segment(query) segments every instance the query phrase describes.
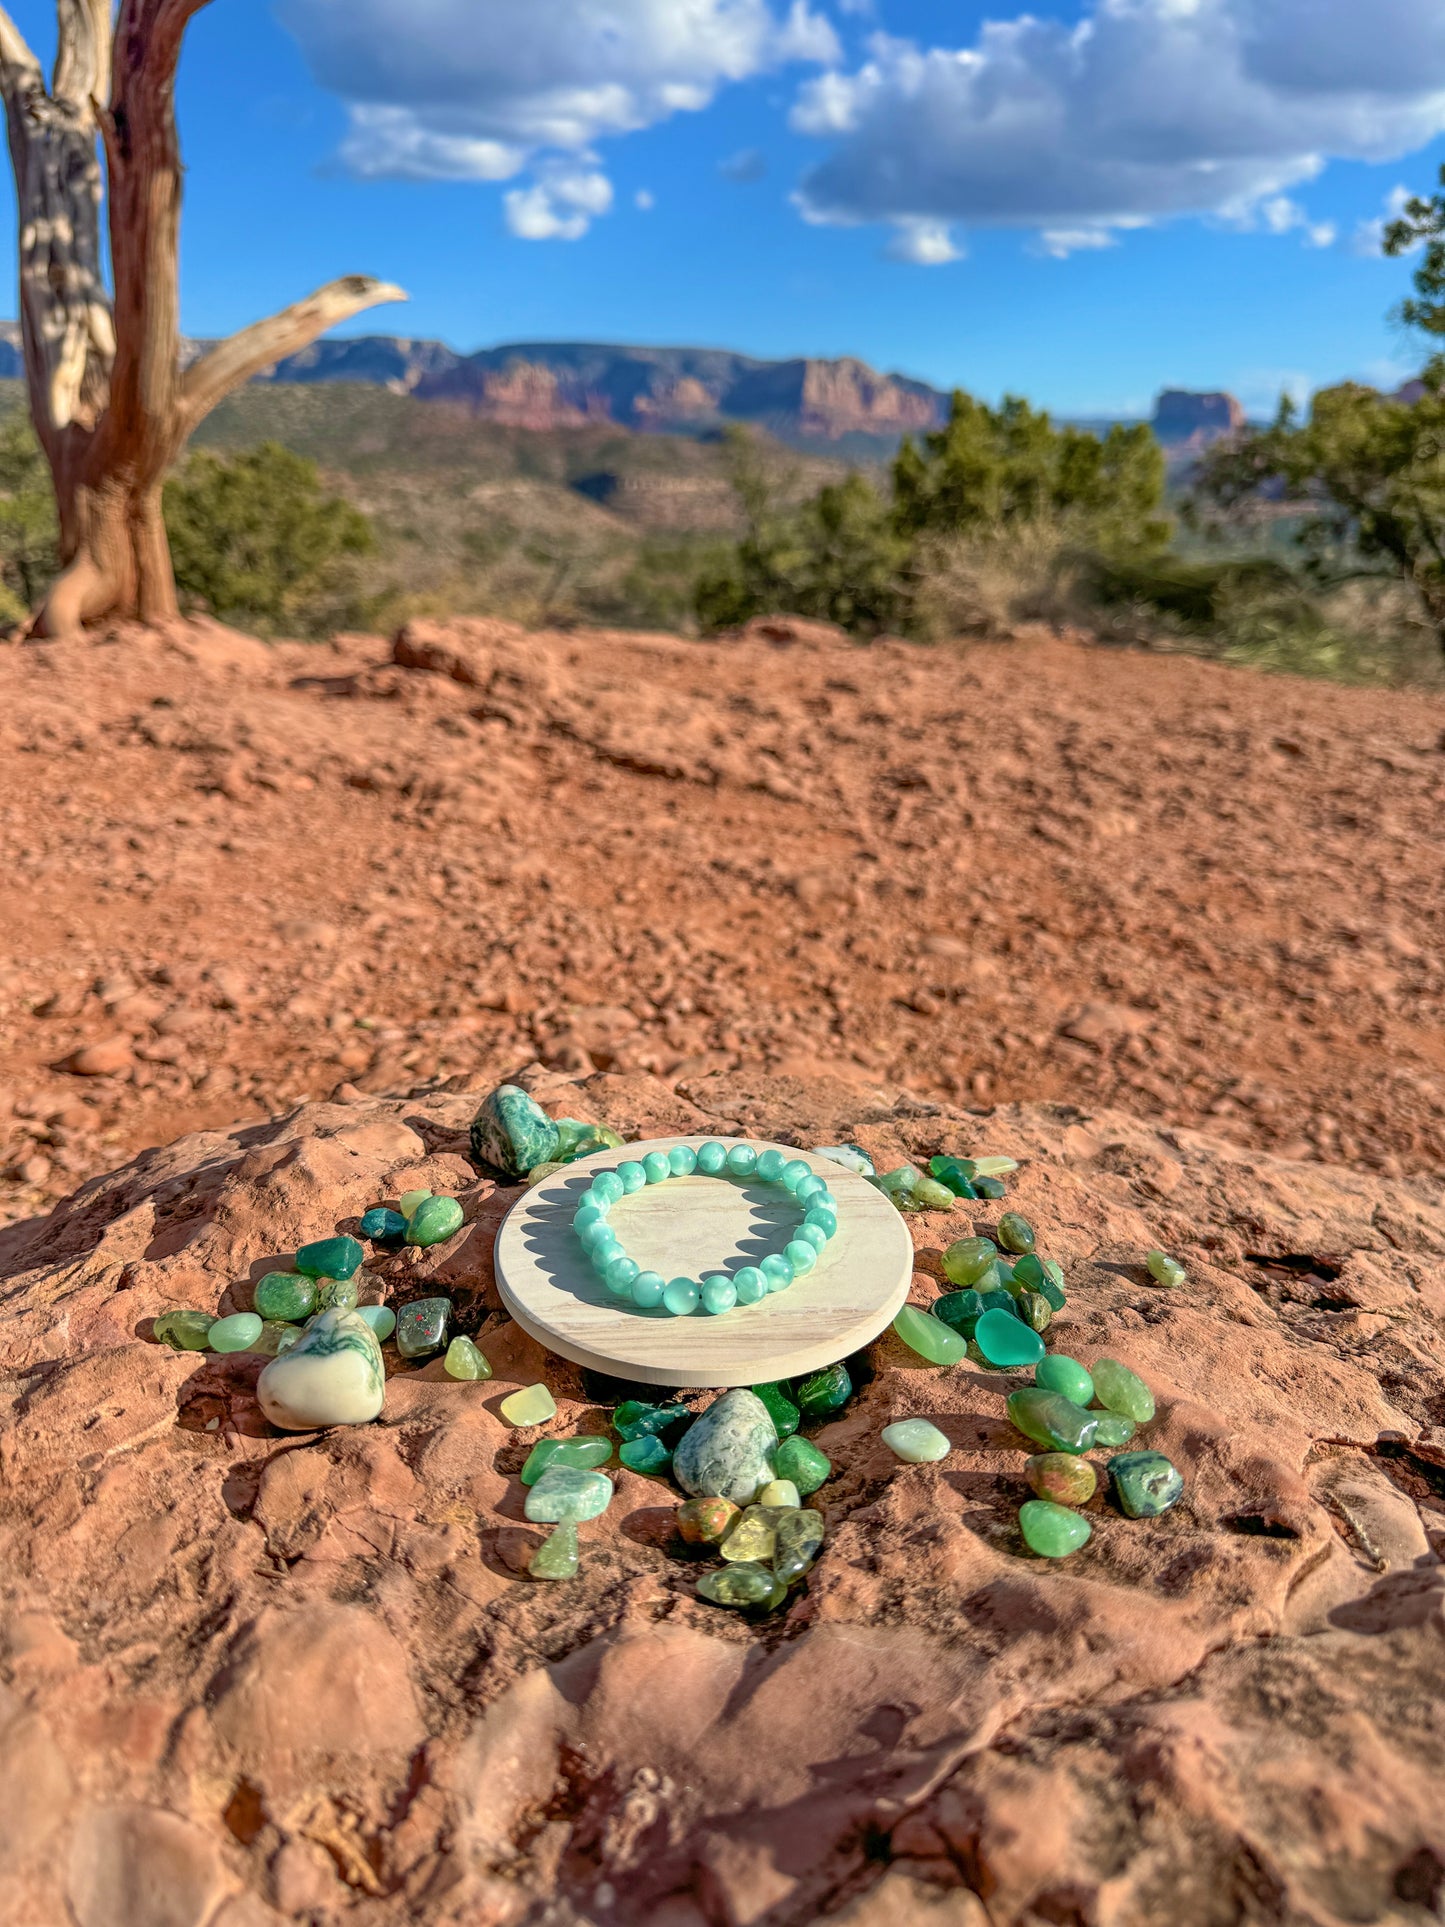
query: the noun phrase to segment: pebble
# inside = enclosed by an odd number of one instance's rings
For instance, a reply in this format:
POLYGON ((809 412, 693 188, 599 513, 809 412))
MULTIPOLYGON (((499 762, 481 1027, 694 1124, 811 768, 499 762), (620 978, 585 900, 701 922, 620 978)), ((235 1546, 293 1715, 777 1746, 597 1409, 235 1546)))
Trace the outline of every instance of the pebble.
POLYGON ((261 1332, 249 1348, 252 1352, 269 1357, 277 1356, 296 1342, 300 1336, 300 1330, 296 1325, 286 1322, 269 1320, 262 1323, 261 1332))
POLYGON ((216 1321, 213 1314, 186 1308, 168 1310, 155 1319, 152 1332, 156 1340, 177 1351, 201 1351, 207 1348, 210 1329, 216 1321))
POLYGON ((362 1216, 359 1225, 360 1236, 374 1243, 387 1244, 399 1244, 404 1237, 407 1226, 406 1217, 400 1212, 381 1206, 369 1208, 362 1216))
POLYGON ((771 1563, 775 1550, 778 1520, 787 1515, 789 1508, 772 1508, 753 1503, 741 1511, 720 1543, 719 1549, 722 1559, 735 1562, 771 1563))
POLYGON ((425 1200, 433 1195, 429 1189, 422 1188, 410 1190, 402 1194, 398 1200, 398 1210, 404 1222, 410 1218, 425 1200))
MULTIPOLYGON (((775 1446, 780 1452, 799 1442, 792 1438, 778 1448, 777 1435, 765 1404, 747 1388, 736 1388, 722 1393, 688 1429, 675 1449, 673 1471, 679 1485, 693 1497, 726 1497, 738 1503, 748 1503, 775 1474, 770 1459, 775 1446)), ((779 1463, 776 1474, 791 1477, 779 1463)))
POLYGON ((1146 1267, 1157 1283, 1167 1288, 1177 1288, 1187 1282, 1187 1272, 1182 1262, 1158 1249, 1149 1252, 1146 1258, 1146 1267))
POLYGON ((911 1305, 905 1304, 892 1322, 894 1331, 908 1347, 931 1363, 947 1366, 957 1363, 966 1355, 967 1342, 963 1336, 935 1317, 911 1305))
POLYGON ((379 1304, 357 1305, 357 1313, 372 1329, 379 1342, 387 1339, 394 1333, 397 1323, 395 1312, 388 1306, 379 1304))
POLYGON ((1106 1410, 1099 1414, 1095 1441, 1096 1447, 1115 1447, 1126 1444, 1132 1439, 1137 1429, 1136 1422, 1130 1418, 1106 1410))
POLYGON ((789 1437, 797 1430, 801 1417, 799 1408, 788 1395, 787 1389, 781 1381, 754 1385, 751 1389, 767 1409, 780 1441, 789 1437))
POLYGON ((676 1518, 680 1535, 688 1543, 717 1544, 724 1538, 739 1513, 739 1507, 727 1499, 714 1497, 700 1497, 687 1500, 677 1508, 676 1518))
POLYGON ((865 1178, 870 1178, 876 1175, 873 1162, 859 1146, 851 1144, 812 1147, 812 1155, 823 1157, 848 1169, 865 1178))
POLYGON ((412 1302, 402 1307, 397 1316, 396 1337, 397 1349, 404 1358, 426 1357, 440 1350, 446 1342, 452 1302, 444 1297, 427 1297, 412 1302))
POLYGON ((757 1609, 770 1610, 783 1602, 787 1593, 786 1583, 767 1568, 760 1565, 734 1564, 702 1574, 697 1583, 698 1594, 712 1603, 740 1610, 757 1609))
POLYGON ((900 1212, 945 1209, 952 1209, 957 1202, 954 1192, 936 1179, 926 1176, 914 1165, 906 1164, 873 1180, 900 1212))
POLYGON ((1113 1457, 1108 1462, 1107 1469, 1118 1505, 1128 1518, 1156 1517, 1178 1502, 1185 1490, 1182 1476, 1165 1455, 1155 1451, 1140 1451, 1113 1457))
POLYGON ((533 1447, 520 1472, 521 1483, 529 1486, 535 1483, 550 1464, 558 1464, 580 1469, 594 1469, 608 1462, 612 1455, 611 1442, 601 1437, 589 1436, 569 1439, 542 1439, 533 1447))
POLYGON ((254 1311, 229 1315, 214 1322, 208 1331, 208 1343, 211 1350, 221 1353, 247 1352, 261 1335, 264 1321, 254 1311))
POLYGON ((1085 1458, 1066 1452, 1051 1452, 1032 1456, 1025 1463, 1025 1477, 1037 1497, 1062 1505, 1082 1506, 1093 1496, 1097 1488, 1097 1476, 1094 1466, 1085 1458))
POLYGON ((551 1523, 584 1520, 596 1517, 606 1510, 613 1496, 613 1481, 603 1472, 557 1464, 552 1462, 528 1490, 524 1505, 524 1516, 531 1522, 551 1523))
POLYGON ((1019 1510, 1019 1525, 1024 1542, 1034 1553, 1047 1558, 1063 1558, 1080 1549, 1092 1535, 1092 1526, 1082 1514, 1047 1500, 1028 1500, 1019 1510))
POLYGON ((779 1478, 770 1481, 759 1490, 756 1503, 763 1506, 777 1508, 798 1508, 801 1504, 801 1496, 796 1485, 789 1479, 779 1478))
POLYGON ((994 1200, 1003 1199, 1006 1188, 1001 1180, 979 1169, 973 1181, 975 1191, 980 1198, 994 1200))
POLYGON ((1026 1290, 1018 1294, 1015 1303, 1016 1316, 1033 1331, 1041 1333, 1047 1329, 1052 1321, 1054 1309, 1048 1297, 1039 1291, 1026 1290))
POLYGON ((932 1308, 932 1315, 968 1339, 972 1337, 979 1317, 985 1309, 981 1295, 976 1289, 968 1288, 940 1296, 932 1308))
POLYGON ((317 1301, 319 1309, 353 1310, 357 1307, 359 1296, 359 1283, 354 1278, 325 1278, 319 1282, 317 1301))
POLYGON ((1037 1332, 1012 1313, 988 1308, 978 1318, 973 1336, 974 1340, 987 1362, 999 1368, 1013 1368, 1036 1364, 1044 1355, 1044 1344, 1037 1332))
POLYGON ((1101 1357, 1091 1369, 1097 1401, 1108 1410, 1129 1418, 1140 1424, 1147 1424, 1154 1418, 1156 1409, 1153 1395, 1145 1384, 1133 1371, 1116 1360, 1101 1357))
POLYGON ((453 1379, 473 1381, 491 1379, 493 1369, 470 1337, 459 1335, 451 1340, 444 1359, 444 1369, 453 1379))
POLYGON ((672 1453, 659 1437, 651 1434, 623 1441, 618 1454, 621 1463, 629 1469, 644 1475, 658 1475, 666 1472, 672 1462, 672 1453))
POLYGON ((318 1291, 314 1279, 301 1273, 276 1271, 265 1274, 255 1287, 253 1294, 253 1309, 265 1319, 294 1323, 309 1318, 317 1308, 318 1291))
POLYGON ((694 1417, 691 1410, 683 1404, 654 1405, 640 1400, 624 1400, 615 1408, 612 1420, 613 1428, 623 1440, 632 1440, 647 1436, 655 1436, 673 1443, 694 1417))
POLYGON ((535 1165, 556 1160, 562 1139, 557 1126, 528 1093, 515 1085, 503 1084, 487 1096, 470 1126, 470 1144, 474 1157, 480 1163, 513 1177, 525 1177, 535 1165))
POLYGON ((1007 1176, 1018 1168, 1018 1161, 1005 1155, 972 1160, 976 1177, 981 1177, 997 1179, 1007 1176))
POLYGON ((946 1155, 937 1155, 930 1158, 929 1169, 931 1175, 959 1198, 974 1199, 978 1196, 971 1181, 977 1168, 969 1161, 946 1155))
POLYGON ((559 1166, 600 1150, 620 1148, 624 1142, 622 1137, 606 1125, 593 1124, 570 1118, 554 1119, 559 1141, 553 1157, 559 1166))
POLYGON ((805 1573, 814 1561, 824 1541, 825 1527, 822 1515, 813 1508, 784 1509, 775 1521, 773 1567, 775 1575, 785 1583, 791 1583, 805 1573))
POLYGON ((345 1233, 306 1244, 295 1253, 295 1270, 310 1276, 341 1280, 349 1280, 359 1268, 365 1255, 363 1248, 356 1239, 345 1233))
POLYGON ((1097 1430, 1097 1415, 1082 1410, 1060 1394, 1033 1387, 1017 1391, 1008 1396, 1007 1407, 1010 1419, 1025 1436, 1052 1450, 1081 1454, 1093 1448, 1097 1430))
POLYGON ((1016 1212, 1005 1212, 1000 1217, 997 1228, 997 1242, 1003 1250, 1021 1255, 1034 1253, 1035 1234, 1030 1222, 1016 1212))
POLYGON ((580 1553, 576 1521, 566 1520, 557 1525, 532 1556, 528 1566, 529 1574, 536 1579, 549 1580, 563 1580, 573 1578, 579 1569, 580 1553))
POLYGON ((263 1368, 257 1383, 257 1398, 266 1417, 281 1429, 300 1431, 345 1424, 362 1424, 376 1418, 382 1410, 385 1380, 379 1344, 369 1325, 354 1312, 330 1310, 318 1314, 301 1332, 297 1341, 263 1368))
POLYGON ((1041 1359, 1035 1371, 1035 1383, 1042 1389, 1058 1393, 1082 1408, 1087 1408, 1094 1398, 1094 1385, 1091 1375, 1079 1362, 1064 1354, 1052 1354, 1041 1359))
POLYGON ((422 1201, 406 1223, 405 1244, 420 1247, 430 1247, 446 1241, 460 1231, 463 1221, 463 1207, 455 1197, 433 1195, 422 1201))
POLYGON ((503 1417, 515 1427, 522 1428, 548 1422, 556 1415, 556 1404, 545 1384, 538 1383, 518 1390, 503 1398, 499 1408, 503 1417))
POLYGON ((894 1422, 884 1427, 881 1434, 883 1441, 900 1460, 914 1464, 934 1462, 943 1459, 951 1448, 950 1439, 928 1420, 916 1418, 894 1422))
POLYGON ((798 1434, 780 1443, 773 1454, 772 1477, 789 1479, 803 1498, 818 1490, 831 1474, 833 1464, 818 1447, 798 1434))
POLYGON ((853 1383, 845 1363, 839 1361, 796 1382, 794 1386, 794 1398, 803 1417, 813 1420, 826 1418, 841 1410, 853 1394, 853 1383))

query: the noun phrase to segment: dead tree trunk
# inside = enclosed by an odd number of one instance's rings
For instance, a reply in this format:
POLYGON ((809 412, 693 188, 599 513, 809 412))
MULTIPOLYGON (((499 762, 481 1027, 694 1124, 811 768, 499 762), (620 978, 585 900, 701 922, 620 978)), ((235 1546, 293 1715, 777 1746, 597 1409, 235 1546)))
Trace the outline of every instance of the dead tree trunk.
POLYGON ((162 512, 162 484, 196 425, 232 389, 342 320, 378 303, 407 298, 400 289, 364 276, 346 277, 212 348, 182 373, 179 366, 178 255, 182 172, 173 108, 174 81, 186 24, 209 0, 122 0, 112 25, 111 0, 57 0, 59 47, 51 86, 9 16, 0 7, 0 73, 18 201, 22 335, 32 420, 52 471, 58 509, 62 571, 32 619, 33 633, 56 636, 110 615, 160 621, 179 612, 162 512), (113 299, 107 294, 101 265, 99 140, 105 151, 113 299))

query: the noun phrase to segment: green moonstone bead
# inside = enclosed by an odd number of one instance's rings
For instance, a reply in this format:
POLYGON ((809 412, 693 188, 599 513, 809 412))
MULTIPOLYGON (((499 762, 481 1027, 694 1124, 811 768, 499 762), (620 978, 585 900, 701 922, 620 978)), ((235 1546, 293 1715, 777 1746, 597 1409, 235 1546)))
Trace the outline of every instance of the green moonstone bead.
POLYGON ((341 1280, 349 1280, 360 1267, 365 1255, 362 1245, 353 1237, 343 1234, 312 1242, 299 1249, 295 1255, 295 1270, 310 1276, 341 1280))
POLYGON ((1153 1451, 1139 1451, 1109 1459, 1107 1468, 1120 1509, 1131 1519, 1155 1516, 1169 1509, 1182 1497, 1184 1486, 1182 1475, 1163 1454, 1153 1451))
POLYGON ((724 1498, 703 1496, 689 1499, 677 1508, 676 1517, 679 1532, 686 1542, 694 1544, 718 1544, 727 1535, 740 1510, 736 1504, 724 1498))
POLYGON ((1000 1200, 1005 1196, 1006 1187, 999 1178, 989 1175, 980 1170, 973 1180, 974 1189, 980 1199, 1000 1200))
POLYGON ((624 1255, 618 1255, 607 1262, 602 1273, 603 1280, 608 1290, 615 1296, 630 1301, 632 1283, 640 1274, 640 1268, 635 1261, 624 1255))
POLYGON ((301 1332, 299 1327, 288 1322, 267 1320, 263 1322, 260 1333, 249 1348, 252 1352, 269 1357, 277 1356, 300 1338, 301 1332))
POLYGON ((1097 1433, 1097 1415, 1082 1410, 1060 1394, 1033 1387, 1013 1392, 1007 1400, 1008 1415, 1017 1429, 1029 1438, 1051 1450, 1082 1454, 1092 1448, 1097 1433))
POLYGON ((946 1187, 954 1196, 966 1199, 974 1199, 977 1195, 971 1181, 975 1169, 969 1161, 945 1155, 936 1155, 930 1159, 929 1170, 932 1177, 946 1187))
POLYGON ((797 1186, 814 1175, 812 1167, 803 1160, 795 1158, 785 1162, 780 1182, 790 1193, 796 1191, 797 1186))
POLYGON ((739 1269, 733 1276, 732 1281, 736 1294, 736 1299, 739 1304, 747 1305, 759 1302, 768 1293, 768 1282, 766 1274, 758 1267, 748 1266, 739 1269))
POLYGON ((1062 1558, 1080 1549, 1092 1535, 1092 1526, 1080 1513, 1046 1500, 1029 1500, 1020 1508, 1019 1521, 1022 1538, 1031 1551, 1045 1558, 1062 1558))
POLYGON ((1048 1329, 1054 1314, 1049 1299, 1040 1291, 1024 1291, 1017 1296, 1016 1307, 1017 1316, 1035 1332, 1040 1333, 1048 1329))
POLYGON ((504 1084, 488 1095, 473 1120, 470 1131, 471 1150, 476 1161, 508 1175, 522 1177, 538 1164, 556 1160, 561 1139, 558 1127, 525 1091, 517 1086, 504 1084))
POLYGON ((625 1195, 633 1195, 645 1188, 647 1181, 645 1167, 637 1160, 626 1160, 617 1165, 617 1176, 621 1180, 625 1195))
POLYGON ((701 1282, 701 1299, 703 1310, 710 1315, 720 1315, 732 1310, 737 1305, 737 1293, 731 1279, 718 1273, 705 1277, 701 1282))
POLYGON ((401 1242, 405 1234, 407 1219, 401 1212, 382 1206, 370 1207, 362 1216, 359 1225, 360 1236, 372 1242, 387 1245, 394 1245, 401 1242))
POLYGON ((796 1382, 793 1388, 794 1399, 803 1416, 811 1420, 825 1419, 843 1408, 853 1394, 853 1384, 845 1362, 839 1361, 796 1382))
POLYGON ((595 1469, 607 1463, 612 1455, 612 1446, 607 1439, 593 1435, 568 1439, 543 1439, 534 1446, 523 1466, 520 1475, 521 1482, 528 1486, 534 1485, 548 1465, 555 1463, 578 1469, 595 1469))
POLYGON ((817 1263, 817 1251, 812 1244, 801 1239, 796 1239, 786 1244, 783 1254, 791 1266, 795 1277, 801 1276, 810 1271, 817 1263))
POLYGON ((211 1350, 221 1353, 232 1353, 250 1350, 262 1333, 263 1321, 254 1311, 229 1315, 212 1323, 208 1333, 208 1343, 211 1350))
POLYGON ((611 1479, 603 1472, 557 1464, 554 1459, 528 1490, 524 1505, 524 1516, 531 1522, 551 1523, 586 1520, 600 1515, 610 1504, 614 1489, 611 1479))
POLYGON ((488 1361, 468 1336, 459 1335, 451 1340, 444 1359, 444 1369, 453 1379, 474 1381, 489 1379, 492 1375, 492 1369, 488 1361))
POLYGON ((978 1287, 982 1278, 991 1270, 997 1258, 997 1248, 993 1241, 983 1237, 970 1237, 958 1240, 948 1246, 943 1255, 942 1268, 947 1279, 960 1288, 978 1287))
POLYGON ((1132 1419, 1138 1424, 1147 1424, 1154 1418, 1156 1409, 1153 1395, 1145 1384, 1132 1370, 1115 1360, 1103 1358, 1096 1362, 1092 1370, 1096 1399, 1106 1409, 1132 1419))
POLYGON ((787 1288, 793 1281, 795 1274, 789 1259, 782 1253, 772 1253, 762 1259, 760 1267, 768 1281, 769 1292, 774 1293, 787 1288))
POLYGON ((174 1309, 164 1313, 155 1319, 153 1328, 155 1339, 176 1351, 200 1351, 206 1349, 210 1330, 216 1321, 213 1314, 191 1309, 174 1309))
POLYGON ((701 1289, 698 1283, 688 1278, 680 1277, 669 1281, 664 1290, 662 1302, 667 1313, 679 1316, 685 1316, 696 1312, 701 1299, 701 1289))
POLYGON ((397 1322, 395 1313, 389 1306, 378 1304, 357 1305, 356 1312, 371 1328, 378 1342, 385 1341, 395 1332, 397 1322))
POLYGON ((805 1242, 811 1246, 815 1252, 821 1252, 828 1242, 828 1234, 822 1227, 806 1221, 797 1228, 796 1242, 805 1242))
POLYGON ((1176 1288, 1187 1282, 1187 1270, 1181 1262, 1158 1249, 1149 1252, 1146 1259, 1146 1265, 1150 1274, 1159 1284, 1168 1288, 1176 1288))
POLYGON ((745 1564, 733 1564, 702 1574, 697 1585, 698 1595, 712 1603, 738 1610, 770 1610, 782 1603, 787 1594, 786 1583, 765 1567, 745 1564))
POLYGON ((645 1435, 622 1442, 618 1454, 621 1463, 629 1469, 644 1475, 660 1475, 671 1466, 672 1452, 659 1437, 645 1435))
POLYGON ((1035 1253, 1030 1252, 1018 1257, 1013 1266, 1013 1281, 1017 1290, 1040 1290, 1046 1277, 1043 1262, 1035 1253))
POLYGON ((696 1170, 703 1175, 718 1176, 726 1166, 727 1148, 715 1141, 709 1141, 697 1148, 696 1159, 696 1170))
POLYGON ((508 1423, 519 1429, 546 1423, 556 1416, 557 1409, 555 1401, 545 1384, 537 1383, 517 1390, 501 1400, 499 1410, 508 1423))
POLYGON ((640 1309, 647 1310, 654 1309, 662 1304, 666 1283, 659 1273, 648 1271, 638 1273, 631 1284, 631 1296, 633 1304, 640 1309))
POLYGON ((883 1441, 901 1461, 914 1464, 934 1462, 943 1459, 952 1448, 947 1436, 929 1421, 922 1419, 896 1421, 883 1428, 881 1435, 883 1441))
POLYGON ((1033 1228, 1026 1219, 1016 1212, 1006 1212, 1001 1215, 997 1229, 998 1235, 997 1242, 1005 1251, 1021 1254, 1031 1254, 1035 1249, 1035 1234, 1033 1228))
POLYGON ((674 1145, 667 1154, 670 1169, 673 1176, 687 1176, 693 1174, 696 1169, 696 1153, 692 1147, 685 1145, 674 1145))
POLYGON ((647 1436, 656 1436, 673 1444, 692 1421, 693 1415, 687 1406, 679 1404, 657 1405, 638 1400, 625 1400, 615 1408, 612 1419, 613 1428, 623 1440, 633 1440, 647 1436))
POLYGON ((814 1509, 798 1507, 781 1510, 776 1520, 774 1536, 773 1572, 785 1584, 790 1584, 803 1576, 816 1559, 825 1537, 825 1525, 821 1514, 814 1509))
POLYGON ((1043 1341, 1034 1330, 1017 1317, 991 1308, 981 1315, 975 1327, 974 1340, 988 1363, 1001 1368, 1013 1368, 1035 1364, 1044 1354, 1043 1341))
POLYGON ((787 1394, 787 1390, 781 1382, 770 1382, 750 1387, 754 1394, 763 1403, 772 1419, 780 1441, 789 1438, 797 1430, 801 1416, 800 1409, 787 1394))
POLYGON ((253 1308, 264 1319, 286 1322, 299 1322, 310 1316, 317 1308, 317 1286, 312 1278, 297 1272, 269 1272, 259 1280, 253 1292, 253 1308))
POLYGON ((771 1147, 758 1154, 756 1173, 759 1179, 770 1184, 777 1184, 781 1182, 787 1160, 783 1152, 771 1147))
POLYGON ((432 1195, 430 1189, 414 1188, 401 1194, 398 1200, 398 1211, 404 1220, 408 1220, 424 1200, 432 1195))
POLYGON ((645 1155, 641 1160, 647 1183, 652 1186, 667 1181, 672 1175, 668 1154, 655 1150, 645 1155))
POLYGON ((1079 1362, 1064 1354, 1052 1354, 1040 1359, 1035 1372, 1035 1383, 1042 1389, 1060 1394, 1082 1408, 1087 1408, 1094 1396, 1094 1385, 1091 1375, 1079 1362))
POLYGON ((908 1347, 931 1363, 944 1366, 956 1364, 966 1355, 967 1343, 963 1336, 935 1317, 911 1305, 905 1304, 892 1322, 894 1331, 908 1347))
POLYGON ((798 1434, 781 1441, 772 1456, 774 1477, 787 1479, 793 1483, 802 1497, 807 1497, 821 1486, 831 1474, 832 1464, 825 1454, 810 1442, 798 1434))
POLYGON ((596 1174, 592 1180, 590 1191, 597 1199, 605 1203, 609 1208, 619 1202, 626 1194, 626 1187, 618 1172, 614 1170, 604 1170, 596 1174))
POLYGON ((427 1297, 403 1306, 397 1316, 396 1341, 398 1352, 405 1358, 424 1357, 439 1351, 446 1341, 451 1305, 450 1299, 441 1297, 427 1297))
POLYGON ((778 1521, 788 1509, 766 1507, 755 1503, 743 1508, 718 1548, 722 1558, 732 1562, 771 1563, 774 1554, 778 1521))
POLYGON ((1085 1458, 1067 1452, 1053 1452, 1031 1456, 1025 1464, 1025 1477, 1037 1497, 1062 1505, 1079 1506, 1092 1498, 1097 1488, 1097 1477, 1094 1466, 1085 1458))
POLYGON ((1098 1421, 1095 1443, 1097 1447, 1116 1447, 1129 1443, 1137 1429, 1135 1421, 1120 1414, 1105 1411, 1097 1415, 1098 1421))
POLYGON ((829 1241, 836 1235, 838 1228, 838 1217, 836 1211, 828 1207, 815 1204, 808 1209, 802 1228, 805 1232, 808 1226, 821 1230, 824 1234, 825 1241, 829 1241))
POLYGON ((753 1176, 757 1169, 758 1153, 752 1145, 738 1144, 729 1148, 726 1161, 729 1173, 735 1177, 744 1178, 753 1176))
POLYGON ((574 1521, 568 1520, 557 1525, 533 1555, 529 1563, 528 1570, 531 1576, 540 1580, 562 1580, 574 1578, 579 1568, 580 1555, 577 1525, 574 1521))
POLYGON ((320 1281, 317 1294, 318 1309, 323 1310, 334 1309, 342 1311, 356 1310, 359 1298, 359 1286, 355 1278, 325 1278, 320 1281))
POLYGON ((937 1300, 932 1309, 932 1315, 967 1339, 972 1338, 979 1317, 986 1308, 978 1291, 971 1288, 943 1295, 937 1300))
POLYGON ((434 1195, 422 1202, 407 1223, 405 1241, 409 1246, 430 1247, 445 1241, 461 1229, 463 1218, 463 1207, 455 1197, 434 1195))

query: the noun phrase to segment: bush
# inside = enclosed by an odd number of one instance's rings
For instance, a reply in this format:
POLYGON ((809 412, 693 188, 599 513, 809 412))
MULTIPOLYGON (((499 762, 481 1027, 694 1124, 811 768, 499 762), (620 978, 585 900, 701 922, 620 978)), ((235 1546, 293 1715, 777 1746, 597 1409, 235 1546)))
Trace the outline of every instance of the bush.
POLYGON ((59 568, 57 519, 49 469, 29 423, 13 419, 0 430, 0 622, 17 623, 39 599, 59 568))

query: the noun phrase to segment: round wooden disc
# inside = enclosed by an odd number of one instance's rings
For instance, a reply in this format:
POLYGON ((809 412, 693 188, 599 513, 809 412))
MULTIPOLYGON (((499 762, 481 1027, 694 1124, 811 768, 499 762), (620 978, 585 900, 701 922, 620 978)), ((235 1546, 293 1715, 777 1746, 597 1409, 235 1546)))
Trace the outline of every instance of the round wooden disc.
MULTIPOLYGON (((734 1138, 687 1137, 647 1141, 582 1158, 527 1190, 504 1219, 495 1242, 495 1267, 500 1294, 509 1313, 540 1344, 577 1364, 620 1378, 669 1387, 730 1387, 795 1377, 831 1364, 871 1341, 895 1316, 908 1293, 914 1255, 908 1230, 892 1204, 874 1187, 841 1165, 788 1146, 777 1146, 789 1158, 801 1158, 826 1180, 839 1203, 839 1230, 812 1269, 783 1291, 725 1314, 678 1317, 621 1304, 604 1289, 571 1225, 579 1201, 597 1172, 677 1143, 746 1142, 760 1152, 768 1145, 734 1138)), ((628 1256, 667 1279, 733 1271, 783 1247, 799 1218, 799 1207, 778 1184, 695 1175, 649 1186, 614 1205, 610 1218, 628 1256)))

